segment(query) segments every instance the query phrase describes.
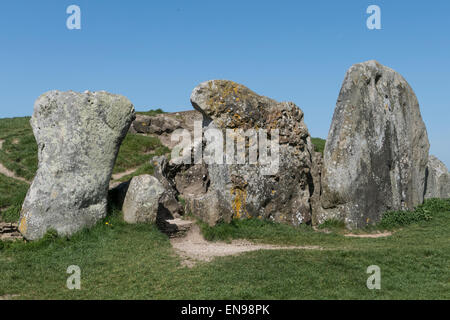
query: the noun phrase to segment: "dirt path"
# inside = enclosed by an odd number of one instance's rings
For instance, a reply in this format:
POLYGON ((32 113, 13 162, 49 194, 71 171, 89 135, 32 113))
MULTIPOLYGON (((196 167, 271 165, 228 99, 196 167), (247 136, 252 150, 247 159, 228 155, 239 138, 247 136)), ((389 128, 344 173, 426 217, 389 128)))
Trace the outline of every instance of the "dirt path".
POLYGON ((126 176, 134 173, 138 168, 132 168, 134 169, 130 169, 124 172, 114 174, 111 176, 111 180, 109 185, 109 189, 112 189, 116 187, 123 182, 117 181, 126 176))
POLYGON ((16 174, 5 167, 0 162, 0 174, 2 174, 8 177, 24 182, 28 184, 32 183, 31 182, 23 178, 16 175, 16 174))
POLYGON ((365 238, 374 238, 387 237, 392 235, 392 232, 385 232, 383 233, 365 234, 345 234, 345 237, 365 238))
POLYGON ((138 168, 132 168, 134 169, 130 169, 124 172, 113 174, 112 177, 113 180, 118 180, 126 176, 135 172, 138 168))
POLYGON ((261 250, 323 250, 323 248, 318 246, 281 246, 265 244, 257 244, 244 240, 234 240, 230 243, 220 242, 209 242, 204 239, 198 226, 194 225, 185 237, 171 239, 171 243, 176 252, 184 259, 183 265, 189 267, 193 267, 197 261, 212 261, 215 257, 237 255, 246 252, 261 250))
MULTIPOLYGON (((6 168, 3 164, 0 163, 0 174, 2 174, 6 176, 14 179, 19 180, 28 184, 30 184, 31 183, 27 180, 21 177, 15 175, 15 173, 6 168)), ((0 150, 1 150, 3 146, 4 140, 0 140, 0 150)))
MULTIPOLYGON (((361 238, 378 238, 391 236, 394 233, 390 232, 378 232, 376 233, 362 233, 356 234, 350 233, 342 234, 346 237, 361 238)), ((313 230, 317 232, 319 232, 329 234, 331 233, 331 231, 326 229, 320 229, 315 226, 313 226, 313 230)))
POLYGON ((15 294, 9 295, 11 294, 5 294, 7 295, 0 296, 0 300, 11 300, 17 297, 18 297, 20 296, 15 294))

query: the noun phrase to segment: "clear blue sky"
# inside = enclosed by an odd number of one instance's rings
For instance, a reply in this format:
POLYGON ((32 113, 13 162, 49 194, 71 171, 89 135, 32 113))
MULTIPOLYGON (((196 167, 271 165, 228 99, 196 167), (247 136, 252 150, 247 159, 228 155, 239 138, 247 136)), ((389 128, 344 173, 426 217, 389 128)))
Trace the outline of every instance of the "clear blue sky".
POLYGON ((341 84, 347 69, 354 63, 375 59, 401 73, 415 90, 428 131, 431 144, 431 153, 435 154, 450 167, 450 1, 362 0, 329 1, 197 0, 172 1, 132 0, 127 1, 77 0, 0 1, 0 117, 32 115, 34 101, 39 95, 51 89, 83 91, 105 90, 127 96, 139 110, 159 107, 167 111, 191 110, 189 99, 191 90, 200 82, 212 79, 229 79, 243 84, 261 94, 280 100, 291 100, 303 109, 307 126, 313 136, 326 137, 341 84), (371 31, 366 28, 366 8, 372 4, 380 5, 382 14, 382 30, 371 31), (72 4, 80 5, 82 13, 82 30, 68 30, 66 26, 66 8, 72 4))

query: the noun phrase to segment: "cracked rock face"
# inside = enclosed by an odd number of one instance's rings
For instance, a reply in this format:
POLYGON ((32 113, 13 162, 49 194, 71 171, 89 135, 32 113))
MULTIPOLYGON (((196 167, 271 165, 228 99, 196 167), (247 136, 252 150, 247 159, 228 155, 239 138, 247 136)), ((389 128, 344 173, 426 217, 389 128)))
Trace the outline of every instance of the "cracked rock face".
POLYGON ((390 210, 412 209, 424 201, 425 171, 427 165, 429 145, 426 129, 420 113, 418 101, 412 89, 403 77, 393 70, 374 61, 354 65, 348 70, 339 95, 324 153, 322 177, 322 193, 321 198, 322 210, 315 212, 319 223, 331 218, 344 219, 348 227, 361 227, 380 220, 383 213, 390 210))
POLYGON ((447 199, 445 198, 450 198, 450 174, 446 166, 439 159, 430 154, 426 171, 426 175, 427 179, 426 182, 425 199, 438 198, 447 199))
POLYGON ((311 222, 311 210, 310 197, 313 192, 311 169, 312 146, 308 130, 303 120, 303 112, 292 102, 279 102, 257 94, 244 86, 231 81, 221 80, 213 80, 202 83, 192 91, 191 102, 194 108, 202 113, 204 131, 211 128, 220 129, 225 140, 227 128, 238 142, 241 136, 238 131, 265 129, 268 133, 272 129, 279 129, 279 163, 278 170, 267 172, 267 166, 259 162, 249 163, 248 151, 256 142, 246 138, 246 160, 244 164, 227 164, 225 156, 226 148, 224 147, 224 164, 206 164, 206 169, 192 168, 194 176, 198 171, 198 180, 207 186, 204 191, 185 195, 187 210, 212 225, 220 221, 229 221, 233 218, 261 218, 294 225, 311 222))
POLYGON ((127 98, 105 92, 85 92, 85 93, 50 91, 39 97, 35 103, 31 124, 38 146, 39 167, 22 208, 19 224, 19 231, 29 240, 40 239, 50 228, 62 235, 70 235, 86 227, 92 226, 100 219, 106 216, 108 187, 116 157, 122 141, 135 117, 133 105, 127 98))

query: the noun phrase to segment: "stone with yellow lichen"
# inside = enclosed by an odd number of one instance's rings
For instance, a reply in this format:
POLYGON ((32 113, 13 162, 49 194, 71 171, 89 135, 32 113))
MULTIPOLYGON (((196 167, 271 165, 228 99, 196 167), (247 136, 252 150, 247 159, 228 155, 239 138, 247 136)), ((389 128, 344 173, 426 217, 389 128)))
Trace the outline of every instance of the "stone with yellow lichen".
MULTIPOLYGON (((243 85, 229 80, 212 80, 199 84, 191 93, 191 102, 194 108, 203 114, 205 129, 215 128, 223 131, 225 138, 227 128, 235 132, 264 129, 268 132, 273 129, 279 130, 280 143, 279 156, 279 170, 270 175, 265 175, 263 165, 249 163, 247 154, 245 164, 211 164, 207 165, 208 189, 201 193, 183 195, 189 211, 207 221, 212 225, 220 221, 229 221, 233 218, 259 217, 294 225, 311 221, 311 210, 310 197, 313 190, 311 171, 312 146, 308 130, 304 122, 302 110, 291 102, 281 102, 259 95, 243 85)), ((256 143, 247 137, 244 144, 247 150, 256 143)), ((235 141, 241 141, 237 136, 235 141)))

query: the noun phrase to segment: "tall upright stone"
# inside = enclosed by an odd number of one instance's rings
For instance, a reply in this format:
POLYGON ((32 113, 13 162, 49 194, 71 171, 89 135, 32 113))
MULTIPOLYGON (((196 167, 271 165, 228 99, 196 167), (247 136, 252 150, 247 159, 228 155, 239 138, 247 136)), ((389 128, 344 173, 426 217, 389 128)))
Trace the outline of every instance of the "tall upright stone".
POLYGON ((369 61, 354 65, 347 71, 338 99, 324 153, 322 177, 321 209, 314 213, 318 222, 333 218, 345 220, 348 227, 361 227, 380 220, 384 212, 391 210, 412 209, 424 201, 425 171, 427 165, 429 145, 427 133, 420 111, 417 99, 412 89, 403 77, 393 70, 374 61, 369 61))
POLYGON ((31 124, 38 146, 39 167, 23 205, 18 229, 29 240, 40 239, 50 228, 62 235, 70 235, 83 228, 92 226, 107 214, 107 195, 110 178, 121 143, 135 117, 133 105, 127 98, 105 92, 85 92, 85 93, 50 91, 39 97, 35 103, 31 124))
POLYGON ((425 199, 438 198, 445 199, 450 197, 450 174, 445 164, 436 157, 430 154, 426 171, 426 178, 425 199))

